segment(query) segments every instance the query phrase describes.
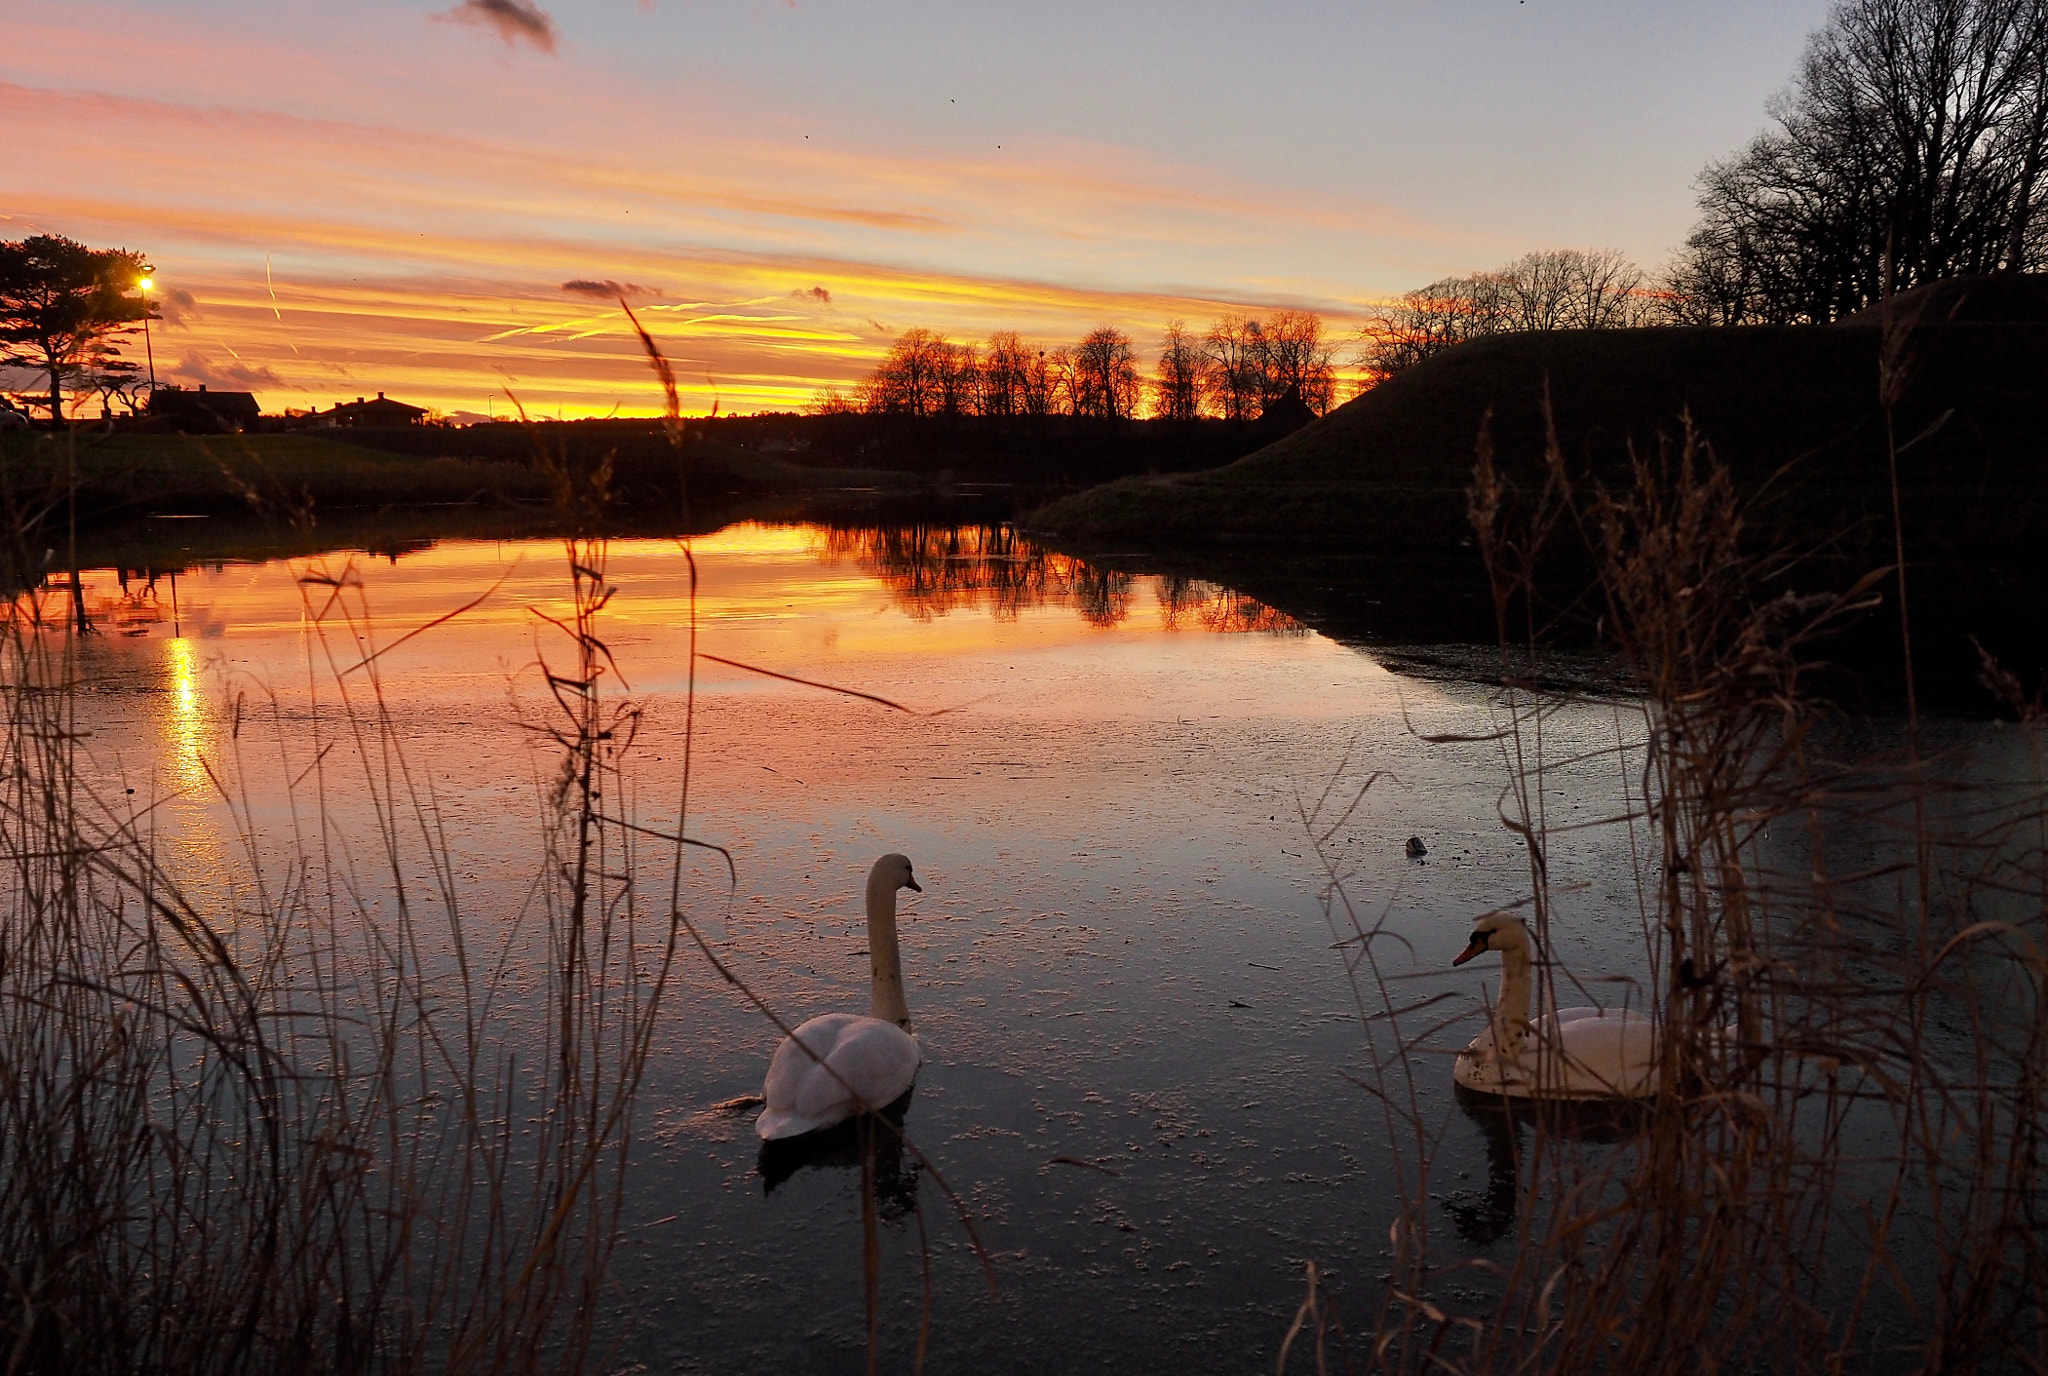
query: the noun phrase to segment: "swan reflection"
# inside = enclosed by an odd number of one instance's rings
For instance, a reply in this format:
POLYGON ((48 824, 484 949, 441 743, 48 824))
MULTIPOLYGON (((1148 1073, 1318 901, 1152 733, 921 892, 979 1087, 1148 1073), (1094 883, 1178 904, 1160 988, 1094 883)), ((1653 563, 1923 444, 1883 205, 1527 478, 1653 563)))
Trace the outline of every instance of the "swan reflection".
POLYGON ((1455 1191, 1444 1200, 1456 1233, 1463 1242, 1485 1245, 1513 1235, 1521 1199, 1520 1158, 1524 1137, 1533 1135, 1597 1145, 1614 1145, 1637 1133, 1647 1117, 1647 1109, 1638 1101, 1532 1100, 1476 1090, 1460 1084, 1453 1091, 1460 1110, 1478 1129, 1486 1146, 1487 1180, 1483 1189, 1455 1191))
POLYGON ((915 1212, 923 1164, 905 1159, 904 1121, 915 1092, 914 1086, 878 1114, 860 1115, 828 1128, 791 1138, 763 1140, 756 1163, 766 1197, 801 1170, 859 1170, 872 1182, 877 1211, 883 1219, 901 1218, 915 1212))

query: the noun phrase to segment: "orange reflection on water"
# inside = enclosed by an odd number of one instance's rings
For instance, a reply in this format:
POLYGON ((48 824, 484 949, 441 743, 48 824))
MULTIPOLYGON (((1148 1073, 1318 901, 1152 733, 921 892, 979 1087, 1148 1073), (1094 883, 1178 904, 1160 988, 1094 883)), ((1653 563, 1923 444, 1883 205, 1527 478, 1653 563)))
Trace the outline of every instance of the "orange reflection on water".
POLYGON ((884 581, 905 613, 922 622, 962 609, 985 609, 999 620, 1013 620, 1023 611, 1051 605, 1071 606, 1087 624, 1106 629, 1126 624, 1141 582, 1147 584, 1159 609, 1162 630, 1199 629, 1217 632, 1305 633, 1306 628, 1287 615, 1219 585, 1172 574, 1141 580, 1131 574, 1038 547, 1007 525, 913 525, 822 530, 815 543, 827 559, 847 559, 884 581))
POLYGON ((191 639, 179 635, 165 642, 162 662, 167 705, 161 716, 162 748, 160 758, 174 788, 180 792, 203 793, 210 783, 204 757, 209 735, 199 679, 202 672, 191 639))
MULTIPOLYGON (((699 650, 783 672, 917 695, 936 694, 941 683, 1005 678, 1020 655, 1109 642, 1139 648, 1193 632, 1306 635, 1300 624, 1254 600, 1198 579, 1128 573, 1038 547, 1005 525, 900 524, 853 529, 743 523, 690 542, 699 574, 694 610, 699 650)), ((374 658, 379 691, 487 694, 499 714, 508 687, 528 678, 561 634, 547 622, 570 614, 566 553, 559 541, 458 541, 371 553, 343 550, 316 559, 188 567, 176 580, 117 570, 90 570, 79 579, 88 620, 106 635, 99 643, 167 684, 162 731, 166 767, 184 789, 203 785, 209 700, 220 692, 215 664, 229 668, 242 687, 298 695, 316 681, 374 658)), ((615 590, 601 629, 631 691, 673 691, 688 676, 692 604, 689 561, 677 540, 635 538, 610 544, 606 577, 615 590)), ((761 680, 700 660, 699 684, 766 691, 761 680)))

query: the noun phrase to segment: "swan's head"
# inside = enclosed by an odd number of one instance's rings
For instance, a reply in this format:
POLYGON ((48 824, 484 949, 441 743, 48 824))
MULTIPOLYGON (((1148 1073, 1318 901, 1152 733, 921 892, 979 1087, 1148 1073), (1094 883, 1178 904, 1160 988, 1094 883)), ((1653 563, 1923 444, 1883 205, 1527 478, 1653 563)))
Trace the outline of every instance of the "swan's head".
POLYGON ((872 868, 869 881, 870 887, 883 886, 890 892, 904 888, 917 892, 923 892, 914 875, 911 860, 899 853, 889 853, 880 857, 872 868))
POLYGON ((1520 919, 1504 913, 1488 913, 1476 921, 1468 946, 1451 962, 1455 967, 1487 951, 1527 950, 1528 944, 1527 930, 1520 919))

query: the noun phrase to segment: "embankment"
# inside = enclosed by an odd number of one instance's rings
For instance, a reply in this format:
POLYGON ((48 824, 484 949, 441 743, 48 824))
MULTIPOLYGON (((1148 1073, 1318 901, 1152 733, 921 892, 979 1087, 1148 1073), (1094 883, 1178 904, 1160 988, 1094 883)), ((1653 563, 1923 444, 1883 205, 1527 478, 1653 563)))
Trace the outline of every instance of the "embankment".
MULTIPOLYGON (((1524 499, 1544 483, 1546 433, 1553 431, 1582 497, 1592 482, 1626 483, 1630 454, 1675 447, 1688 418, 1750 499, 1745 528, 1752 549, 1788 554, 1775 583, 1804 592, 1846 586, 1867 569, 1892 563, 1892 436, 1915 621, 1917 672, 1949 701, 1981 701, 1973 640, 2038 675, 2048 636, 2048 414, 2048 326, 2028 300, 2018 310, 1956 309, 1953 294, 1901 299, 1902 312, 1922 307, 1913 328, 1861 321, 1826 327, 1628 330, 1502 336, 1459 347, 1399 375, 1299 432, 1220 469, 1115 481, 1039 508, 1027 523, 1079 552, 1136 554, 1230 582, 1343 637, 1404 642, 1491 640, 1493 608, 1467 514, 1467 493, 1482 432, 1524 499), (1879 395, 1883 376, 1896 380, 1890 416, 1879 395)), ((1899 686, 1896 604, 1866 615, 1860 630, 1835 644, 1852 694, 1892 695, 1899 686)), ((1570 556, 1576 533, 1565 523, 1547 579, 1553 610, 1589 629, 1600 608, 1581 599, 1585 561, 1570 556)))

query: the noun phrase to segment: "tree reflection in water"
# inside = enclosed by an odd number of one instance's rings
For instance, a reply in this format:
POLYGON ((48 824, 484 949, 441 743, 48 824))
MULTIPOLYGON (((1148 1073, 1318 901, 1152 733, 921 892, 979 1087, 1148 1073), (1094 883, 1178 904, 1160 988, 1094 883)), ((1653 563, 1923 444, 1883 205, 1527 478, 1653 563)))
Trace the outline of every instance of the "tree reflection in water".
POLYGON ((1000 620, 1013 620, 1023 612, 1048 605, 1072 607, 1090 624, 1107 629, 1122 625, 1131 617, 1141 586, 1149 583, 1165 630, 1199 629, 1222 633, 1307 634, 1307 628, 1284 613, 1216 584, 1175 574, 1141 578, 1118 569, 1045 549, 1024 538, 1008 523, 965 525, 915 524, 832 528, 824 530, 818 552, 828 559, 848 559, 886 584, 898 606, 914 619, 926 622, 960 609, 983 609, 1000 620))

